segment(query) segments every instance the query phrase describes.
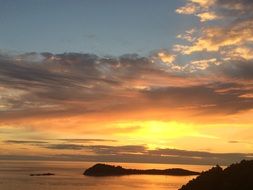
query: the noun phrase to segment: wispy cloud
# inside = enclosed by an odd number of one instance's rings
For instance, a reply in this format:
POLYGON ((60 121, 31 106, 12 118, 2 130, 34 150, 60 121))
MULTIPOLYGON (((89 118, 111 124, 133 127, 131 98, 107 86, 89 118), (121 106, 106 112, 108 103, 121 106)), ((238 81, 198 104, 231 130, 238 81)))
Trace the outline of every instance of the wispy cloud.
MULTIPOLYGON (((252 85, 247 85, 252 79, 253 67, 249 61, 230 61, 226 63, 213 64, 219 61, 215 58, 204 60, 195 60, 190 63, 196 68, 195 72, 186 65, 183 67, 172 63, 164 64, 157 60, 153 61, 153 56, 149 57, 140 57, 136 55, 127 55, 117 58, 106 58, 88 54, 59 54, 55 55, 47 53, 38 54, 41 58, 32 63, 29 53, 29 59, 24 54, 21 59, 16 60, 18 56, 10 57, 1 57, 0 75, 1 81, 1 114, 0 118, 4 120, 10 120, 29 117, 56 117, 103 112, 106 110, 117 110, 125 107, 125 111, 137 108, 144 109, 149 105, 154 105, 166 99, 166 106, 181 107, 183 102, 186 105, 194 105, 198 107, 207 104, 212 104, 216 105, 217 110, 225 110, 226 113, 248 109, 252 109, 252 98, 243 96, 252 93, 252 85), (236 92, 223 93, 219 93, 221 86, 232 85, 238 86, 236 92), (178 88, 178 81, 183 84, 178 88), (239 81, 247 81, 243 84, 239 81), (210 81, 205 80, 210 77, 210 81)), ((159 58, 171 61, 173 56, 159 53, 159 58)), ((164 107, 161 103, 160 107, 164 107)))
POLYGON ((68 138, 70 139, 56 139, 58 140, 66 142, 81 143, 85 143, 100 142, 117 142, 117 140, 107 139, 72 139, 68 138))
MULTIPOLYGON (((101 161, 130 162, 139 162, 162 163, 167 163, 190 164, 229 164, 236 161, 244 159, 249 159, 253 157, 253 154, 239 153, 216 153, 200 151, 191 151, 176 149, 167 149, 169 148, 149 150, 146 146, 142 145, 129 145, 119 146, 97 145, 64 144, 49 144, 45 145, 40 143, 30 141, 26 141, 20 142, 12 142, 14 143, 23 143, 25 144, 30 143, 34 146, 42 147, 47 149, 56 150, 79 151, 77 154, 48 155, 35 158, 31 156, 31 159, 65 160, 101 161), (90 153, 83 154, 80 151, 87 151, 90 153)), ((7 159, 5 158, 13 159, 17 158, 20 159, 28 159, 30 156, 20 155, 0 155, 0 159, 7 159)), ((13 143, 11 142, 6 140, 6 143, 13 143)))
POLYGON ((4 142, 4 143, 19 144, 29 144, 33 145, 40 144, 46 144, 49 142, 43 141, 29 140, 7 140, 5 141, 4 142))

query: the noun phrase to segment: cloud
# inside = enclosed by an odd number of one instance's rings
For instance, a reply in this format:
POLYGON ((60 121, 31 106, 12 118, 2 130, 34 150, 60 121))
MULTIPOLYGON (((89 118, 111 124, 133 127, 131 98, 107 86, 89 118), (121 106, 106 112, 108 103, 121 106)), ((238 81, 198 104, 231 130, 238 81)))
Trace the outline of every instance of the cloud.
POLYGON ((200 36, 195 38, 197 39, 191 44, 193 45, 186 46, 180 51, 184 54, 191 54, 195 52, 205 51, 210 52, 217 52, 221 50, 225 51, 222 48, 234 46, 239 47, 237 46, 242 46, 248 43, 253 41, 253 28, 249 26, 251 26, 253 22, 252 18, 249 20, 237 21, 229 26, 223 27, 215 27, 217 26, 203 28, 200 36))
MULTIPOLYGON (((185 106, 193 106, 201 113, 208 110, 212 112, 216 109, 220 112, 224 111, 225 114, 232 113, 243 110, 248 110, 252 108, 252 98, 247 95, 252 94, 252 86, 250 86, 253 70, 251 60, 245 59, 233 59, 224 61, 219 58, 213 58, 194 60, 186 64, 180 64, 174 61, 174 55, 162 51, 162 54, 156 53, 146 57, 141 57, 137 55, 125 55, 118 57, 101 57, 90 54, 82 54, 72 53, 58 54, 44 53, 38 54, 34 53, 22 55, 12 56, 1 56, 0 61, 1 62, 0 69, 1 98, 0 99, 1 121, 8 122, 12 122, 20 119, 39 118, 43 119, 71 117, 79 115, 94 115, 102 113, 107 114, 125 112, 133 113, 138 111, 144 111, 151 106, 156 109, 166 109, 166 106, 171 106, 176 109, 185 106), (236 93, 217 93, 220 89, 220 85, 229 83, 238 84, 240 87, 236 93), (203 105, 214 105, 209 107, 203 105), (244 85, 240 84, 243 80, 244 85)), ((194 33, 194 30, 186 32, 190 35, 194 33)))
POLYGON ((35 146, 41 147, 52 150, 79 151, 78 154, 55 154, 33 157, 35 156, 23 155, 0 155, 0 159, 19 159, 52 160, 72 160, 92 161, 97 162, 101 161, 106 162, 125 162, 146 163, 144 162, 153 163, 166 163, 189 164, 216 164, 218 163, 223 165, 226 164, 230 164, 239 160, 252 158, 253 154, 239 153, 216 153, 200 151, 191 151, 176 149, 167 149, 169 148, 149 150, 146 146, 142 145, 131 145, 119 146, 97 145, 91 145, 69 144, 50 144, 46 145, 40 144, 32 144, 35 146), (86 152, 85 154, 82 154, 82 150, 86 152))
POLYGON ((228 143, 235 144, 241 144, 252 145, 253 143, 251 142, 245 141, 231 140, 229 141, 228 142, 228 143))
POLYGON ((172 55, 168 53, 164 52, 159 52, 157 55, 159 59, 163 62, 167 64, 172 64, 170 63, 174 62, 175 58, 175 55, 172 55))
POLYGON ((240 141, 232 140, 227 142, 230 143, 235 144, 240 143, 240 141))
MULTIPOLYGON (((28 144, 28 145, 31 144, 49 144, 51 142, 57 141, 61 141, 71 143, 86 143, 103 142, 117 142, 116 140, 106 139, 47 139, 47 141, 39 140, 7 140, 3 141, 4 143, 11 144, 25 144, 23 145, 28 144)), ((71 145, 73 144, 68 144, 71 145)))
MULTIPOLYGON (((60 115, 71 113, 75 114, 88 112, 92 112, 98 108, 88 106, 100 101, 109 99, 116 96, 115 90, 122 88, 119 84, 123 85, 127 81, 136 80, 136 75, 143 74, 147 75, 157 70, 152 68, 150 62, 144 58, 135 57, 130 55, 123 56, 119 58, 99 58, 96 56, 88 54, 76 54, 74 53, 53 55, 48 53, 43 53, 44 59, 35 63, 28 60, 25 55, 21 61, 15 57, 7 58, 5 57, 1 59, 0 75, 2 92, 4 92, 1 98, 1 108, 3 112, 2 117, 7 118, 11 113, 17 117, 25 117, 30 114, 35 115, 41 115, 45 114, 49 115, 53 113, 60 115), (35 114, 34 110, 37 110, 35 114)), ((126 96, 122 93, 117 96, 119 98, 126 96)), ((108 106, 102 104, 98 107, 103 107, 108 106)))
POLYGON ((189 0, 190 2, 195 3, 203 7, 207 7, 213 5, 215 2, 215 0, 189 0))
POLYGON ((56 139, 58 140, 67 142, 80 143, 84 143, 99 142, 117 142, 117 140, 107 139, 56 139))
POLYGON ((185 14, 190 15, 196 13, 198 11, 199 7, 198 8, 195 4, 191 3, 187 3, 186 5, 177 9, 176 8, 176 13, 181 14, 185 14))
MULTIPOLYGON (((8 124, 20 122, 31 125, 28 120, 39 119, 43 120, 54 119, 59 123, 70 117, 83 116, 78 122, 84 125, 85 119, 100 117, 120 120, 127 115, 128 119, 150 115, 158 119, 162 118, 166 115, 170 116, 169 119, 185 113, 190 109, 193 116, 198 115, 211 117, 217 114, 228 115, 250 110, 253 108, 253 88, 252 84, 253 78, 252 56, 253 30, 252 1, 246 0, 239 1, 235 0, 187 0, 185 6, 177 9, 177 13, 197 16, 202 21, 201 28, 192 28, 177 36, 180 40, 186 40, 181 44, 177 43, 173 46, 173 50, 158 50, 145 57, 134 54, 128 54, 116 57, 105 56, 83 53, 72 53, 54 54, 49 52, 43 53, 27 53, 20 55, 0 55, 0 88, 1 92, 0 101, 0 123, 8 124), (177 110, 177 114, 172 114, 177 110)), ((70 144, 81 140, 67 140, 70 144)), ((131 129, 116 129, 119 131, 127 131, 131 129)), ((109 126, 107 131, 114 131, 109 126)), ((40 122, 41 128, 44 123, 40 122)))
POLYGON ((31 56, 29 53, 29 59, 26 59, 27 54, 21 56, 1 57, 0 76, 1 90, 2 92, 0 106, 2 112, 0 118, 7 119, 31 117, 58 117, 68 115, 73 115, 98 112, 104 109, 109 109, 117 104, 114 100, 120 102, 134 99, 130 96, 138 96, 138 91, 133 90, 142 86, 148 86, 162 81, 169 76, 164 70, 165 66, 152 63, 148 58, 140 57, 136 55, 126 55, 116 58, 99 57, 91 54, 78 54, 74 53, 62 54, 57 54, 43 53, 38 56, 44 58, 31 63, 31 56))
POLYGON ((248 61, 250 60, 252 61, 253 60, 252 49, 253 51, 252 47, 242 46, 240 47, 233 48, 229 49, 225 49, 227 50, 221 52, 221 54, 223 54, 225 60, 244 60, 248 61))
MULTIPOLYGON (((233 13, 238 12, 236 13, 240 13, 240 15, 248 14, 252 14, 251 13, 246 11, 251 10, 252 10, 252 5, 253 5, 252 1, 248 0, 216 0, 215 5, 220 7, 220 9, 224 11, 224 10, 231 11, 233 13)), ((239 15, 235 15, 233 16, 237 16, 239 15)))
POLYGON ((92 153, 104 155, 111 155, 124 154, 128 153, 133 154, 142 153, 146 151, 144 146, 134 145, 115 146, 101 145, 88 145, 72 144, 68 144, 64 143, 66 144, 52 144, 44 146, 43 147, 43 148, 59 150, 87 150, 92 152, 92 153))
POLYGON ((214 0, 210 1, 192 0, 188 0, 185 6, 182 7, 177 10, 177 13, 182 14, 186 14, 198 16, 201 22, 210 21, 214 23, 211 24, 203 25, 200 32, 190 37, 196 39, 189 44, 178 44, 174 46, 174 50, 178 51, 185 55, 189 55, 193 54, 197 52, 218 52, 222 58, 226 53, 230 57, 244 58, 247 59, 251 58, 248 52, 251 50, 251 47, 246 47, 253 42, 253 30, 252 26, 253 20, 252 7, 252 1, 244 0, 241 1, 235 0, 230 1, 226 0, 214 0), (187 11, 187 9, 193 10, 195 11, 187 11), (215 24, 214 20, 217 20, 215 24), (182 10, 186 10, 185 12, 182 10))
POLYGON ((202 22, 218 19, 219 17, 213 12, 205 12, 201 13, 197 14, 197 15, 200 19, 201 23, 202 22))
POLYGON ((253 15, 249 11, 252 10, 252 1, 248 0, 230 0, 232 1, 226 0, 186 0, 186 5, 177 9, 176 12, 180 14, 186 14, 190 15, 191 14, 197 16, 201 18, 201 16, 198 16, 204 13, 212 13, 220 18, 223 18, 223 16, 240 17, 244 16, 245 14, 249 15, 253 15))
MULTIPOLYGON (((180 70, 186 72, 190 72, 195 75, 197 74, 208 77, 212 80, 221 83, 238 83, 240 82, 246 84, 240 87, 242 95, 230 94, 231 104, 230 102, 231 108, 240 111, 242 107, 247 109, 251 109, 252 81, 253 72, 252 65, 253 58, 251 54, 253 46, 253 10, 252 1, 246 0, 214 0, 210 1, 200 0, 187 0, 185 5, 175 11, 180 14, 185 14, 197 16, 201 22, 205 21, 207 24, 201 24, 201 27, 196 32, 196 29, 189 30, 184 33, 178 35, 179 38, 185 40, 185 42, 181 44, 178 43, 173 46, 173 50, 178 58, 173 62, 177 62, 179 59, 187 59, 190 61, 180 66, 180 70), (247 104, 249 102, 249 108, 242 106, 247 104), (187 32, 189 31, 195 31, 195 32, 187 32), (204 55, 206 58, 202 59, 204 55), (249 99, 243 99, 243 97, 247 98, 249 99), (211 77, 217 77, 215 79, 211 77)), ((217 108, 223 104, 220 102, 216 102, 217 108)), ((219 97, 226 95, 217 93, 219 97)), ((220 89, 214 89, 214 92, 218 92, 220 89)), ((213 100, 216 98, 210 98, 213 100)))
POLYGON ((151 150, 150 153, 152 154, 156 154, 166 156, 176 156, 174 155, 181 157, 191 157, 200 158, 202 159, 207 158, 215 160, 219 159, 222 160, 240 160, 247 157, 252 157, 253 155, 253 154, 235 153, 215 153, 199 151, 190 151, 174 149, 159 149, 155 150, 151 150))
POLYGON ((45 148, 52 149, 61 150, 82 150, 86 148, 87 147, 83 145, 73 144, 50 144, 42 147, 45 148))
POLYGON ((18 144, 46 144, 49 143, 45 141, 41 141, 29 140, 7 140, 2 142, 5 142, 3 143, 18 144))
POLYGON ((191 64, 189 65, 194 66, 194 69, 199 70, 205 70, 211 65, 209 64, 214 64, 218 65, 220 64, 217 60, 216 58, 210 58, 212 59, 207 59, 201 60, 191 61, 191 64))
POLYGON ((154 100, 153 99, 157 100, 155 104, 160 104, 166 107, 167 106, 174 109, 186 106, 187 107, 192 107, 193 109, 200 110, 206 112, 227 113, 227 114, 231 113, 235 113, 239 111, 252 109, 253 105, 253 98, 245 98, 241 97, 243 94, 252 93, 252 89, 246 90, 239 87, 239 85, 231 83, 226 84, 215 84, 195 86, 179 87, 152 88, 142 91, 148 99, 154 100))
MULTIPOLYGON (((185 31, 185 34, 181 34, 177 35, 177 38, 182 39, 187 41, 192 42, 195 40, 193 36, 193 34, 197 31, 195 29, 192 29, 185 31)), ((177 51, 176 45, 173 47, 175 47, 175 51, 177 51)), ((180 48, 177 50, 180 51, 180 48)))
POLYGON ((214 3, 215 5, 215 1, 213 0, 206 1, 204 0, 188 0, 187 4, 184 6, 177 9, 176 8, 176 13, 180 14, 193 15, 194 15, 200 18, 200 21, 203 22, 218 19, 219 17, 215 12, 207 11, 208 9, 208 7, 213 6, 214 3))
MULTIPOLYGON (((230 60, 228 64, 223 64, 210 68, 211 72, 223 74, 221 75, 226 76, 232 80, 234 79, 237 80, 244 80, 246 83, 248 80, 249 84, 252 80, 253 78, 253 65, 251 61, 230 60)), ((253 86, 249 85, 248 85, 249 88, 253 86)))

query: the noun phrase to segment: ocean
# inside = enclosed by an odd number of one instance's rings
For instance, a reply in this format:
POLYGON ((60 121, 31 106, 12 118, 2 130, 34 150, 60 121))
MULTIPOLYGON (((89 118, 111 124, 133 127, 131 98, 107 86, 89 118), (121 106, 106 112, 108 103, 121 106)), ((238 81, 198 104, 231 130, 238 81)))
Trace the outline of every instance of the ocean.
MULTIPOLYGON (((8 161, 0 160, 0 190, 108 190, 176 190, 196 176, 176 176, 154 175, 134 175, 110 177, 89 177, 83 175, 84 170, 96 163, 91 162, 47 161, 8 161), (48 173, 48 172, 56 174, 53 176, 29 176, 33 173, 48 173)), ((182 168, 197 171, 201 171, 209 169, 212 166, 202 165, 186 165, 164 164, 151 164, 129 163, 109 163, 107 164, 120 165, 127 168, 146 169, 151 169, 182 168)))

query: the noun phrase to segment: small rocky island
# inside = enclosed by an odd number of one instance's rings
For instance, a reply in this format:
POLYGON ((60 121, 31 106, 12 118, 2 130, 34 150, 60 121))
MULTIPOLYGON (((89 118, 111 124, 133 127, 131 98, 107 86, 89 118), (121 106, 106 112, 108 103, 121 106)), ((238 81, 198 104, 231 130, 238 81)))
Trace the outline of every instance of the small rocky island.
POLYGON ((131 175, 137 174, 150 175, 168 175, 181 176, 198 175, 199 173, 200 172, 191 171, 178 168, 166 169, 162 170, 154 169, 141 170, 135 169, 127 169, 120 166, 116 166, 104 164, 97 164, 87 169, 83 174, 87 176, 112 176, 131 175))
POLYGON ((179 190, 253 190, 253 160, 249 160, 249 161, 244 160, 239 163, 233 164, 228 167, 224 169, 223 169, 219 166, 218 165, 205 172, 203 172, 196 178, 190 181, 185 185, 180 188, 179 190))
POLYGON ((56 174, 53 173, 40 173, 36 174, 30 174, 30 176, 51 176, 56 174))

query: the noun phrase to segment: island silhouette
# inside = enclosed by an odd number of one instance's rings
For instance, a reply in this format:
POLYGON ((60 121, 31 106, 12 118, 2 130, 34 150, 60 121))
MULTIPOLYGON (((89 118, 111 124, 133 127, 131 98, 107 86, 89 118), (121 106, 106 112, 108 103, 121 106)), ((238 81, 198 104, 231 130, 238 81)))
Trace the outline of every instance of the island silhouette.
POLYGON ((185 185, 184 185, 178 190, 253 190, 253 160, 243 160, 239 163, 233 164, 228 167, 224 169, 223 169, 218 165, 214 167, 207 171, 203 172, 196 178, 190 181, 185 185))
POLYGON ((51 176, 56 174, 53 173, 38 173, 34 174, 30 174, 30 176, 51 176))
POLYGON ((83 175, 90 176, 112 176, 131 175, 137 174, 150 175, 167 175, 182 176, 197 175, 200 173, 198 172, 192 171, 179 168, 163 169, 165 170, 153 169, 142 170, 136 169, 127 169, 120 166, 109 165, 107 164, 102 164, 98 163, 84 171, 83 175))

